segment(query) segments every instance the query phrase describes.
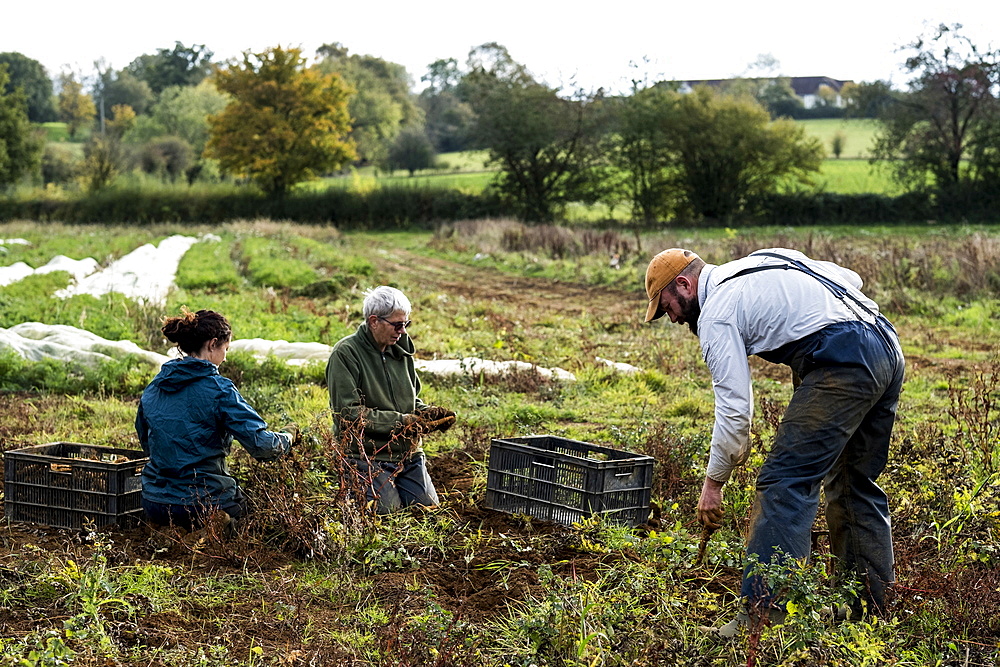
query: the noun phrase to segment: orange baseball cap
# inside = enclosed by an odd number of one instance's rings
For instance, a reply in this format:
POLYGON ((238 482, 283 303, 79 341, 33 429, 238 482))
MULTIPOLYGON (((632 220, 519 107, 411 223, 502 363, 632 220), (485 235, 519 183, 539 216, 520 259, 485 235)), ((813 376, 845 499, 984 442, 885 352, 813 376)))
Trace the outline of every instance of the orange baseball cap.
POLYGON ((677 248, 672 248, 658 253, 650 262, 646 270, 645 279, 646 292, 649 299, 645 322, 649 322, 659 318, 663 315, 659 308, 660 293, 692 262, 699 257, 693 251, 677 248))

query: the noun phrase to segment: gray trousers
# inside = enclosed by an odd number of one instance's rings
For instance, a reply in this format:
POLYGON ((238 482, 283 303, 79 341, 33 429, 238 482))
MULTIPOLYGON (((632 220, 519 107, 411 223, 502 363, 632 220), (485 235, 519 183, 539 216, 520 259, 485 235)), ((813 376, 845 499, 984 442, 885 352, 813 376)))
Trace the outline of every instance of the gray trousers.
POLYGON ((426 468, 426 458, 421 452, 401 462, 369 461, 357 459, 347 459, 357 475, 358 486, 364 489, 368 502, 377 501, 377 513, 384 514, 395 511, 407 506, 417 504, 427 506, 439 505, 439 497, 426 468))

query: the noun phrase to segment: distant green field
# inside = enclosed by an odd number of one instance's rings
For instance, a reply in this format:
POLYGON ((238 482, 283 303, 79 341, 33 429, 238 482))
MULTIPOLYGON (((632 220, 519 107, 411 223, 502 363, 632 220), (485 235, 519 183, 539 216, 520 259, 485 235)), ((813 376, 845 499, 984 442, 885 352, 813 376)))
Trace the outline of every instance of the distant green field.
POLYGON ((827 159, 822 164, 820 174, 813 179, 817 190, 834 193, 849 194, 857 194, 868 193, 895 196, 903 193, 903 188, 891 180, 889 172, 884 165, 872 165, 865 159, 845 159, 827 159))
POLYGON ((484 165, 489 153, 485 150, 478 151, 471 151, 447 153, 440 154, 437 159, 437 171, 475 171, 485 169, 484 165))
POLYGON ((90 136, 91 132, 89 128, 81 128, 77 133, 76 138, 70 138, 67 128, 66 123, 60 122, 48 122, 40 124, 46 133, 46 141, 52 143, 66 143, 71 142, 82 143, 90 136))
MULTIPOLYGON (((827 151, 828 159, 824 161, 820 174, 813 179, 815 188, 821 191, 850 194, 858 193, 899 194, 901 189, 892 183, 885 169, 871 166, 867 161, 876 130, 876 122, 866 119, 817 119, 799 121, 808 135, 817 137, 827 151), (837 131, 844 134, 844 151, 840 159, 833 159, 830 144, 837 131)), ((305 184, 300 187, 319 190, 332 187, 366 190, 383 185, 413 187, 430 187, 453 188, 472 193, 482 192, 494 174, 485 165, 487 151, 465 151, 438 155, 436 168, 417 172, 412 178, 406 171, 397 171, 392 174, 377 171, 371 167, 365 167, 352 171, 350 175, 327 178, 305 184)), ((43 124, 49 142, 72 151, 77 158, 82 157, 82 144, 90 133, 89 128, 82 128, 75 139, 69 138, 65 123, 54 122, 43 124)))
POLYGON ((841 132, 844 137, 843 151, 840 159, 853 158, 869 158, 877 127, 876 121, 869 119, 814 119, 796 121, 805 128, 807 135, 817 137, 827 152, 828 157, 833 158, 831 143, 836 133, 841 132))

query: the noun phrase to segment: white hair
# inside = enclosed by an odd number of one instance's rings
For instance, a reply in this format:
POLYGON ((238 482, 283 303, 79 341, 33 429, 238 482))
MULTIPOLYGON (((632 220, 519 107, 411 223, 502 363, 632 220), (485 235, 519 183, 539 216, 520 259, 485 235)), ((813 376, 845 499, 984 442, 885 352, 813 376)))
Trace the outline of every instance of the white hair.
POLYGON ((407 318, 412 310, 410 302, 403 292, 395 288, 387 286, 380 286, 365 291, 363 305, 363 315, 366 321, 373 315, 377 317, 386 317, 397 311, 402 311, 407 318))

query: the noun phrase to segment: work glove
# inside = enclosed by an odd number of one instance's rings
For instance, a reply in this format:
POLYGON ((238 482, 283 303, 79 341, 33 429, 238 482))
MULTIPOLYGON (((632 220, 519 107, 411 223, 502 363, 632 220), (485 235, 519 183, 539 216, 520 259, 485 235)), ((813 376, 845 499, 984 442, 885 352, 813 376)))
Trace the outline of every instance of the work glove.
POLYGON ((288 423, 278 431, 291 435, 291 445, 297 446, 301 444, 301 433, 299 427, 294 423, 288 423))
POLYGON ((420 434, 424 434, 436 431, 446 431, 455 421, 455 417, 454 413, 434 419, 422 412, 418 413, 405 414, 403 418, 404 430, 420 434))
POLYGON ((416 414, 424 419, 435 420, 450 416, 455 416, 454 412, 439 406, 428 405, 419 409, 416 414))

